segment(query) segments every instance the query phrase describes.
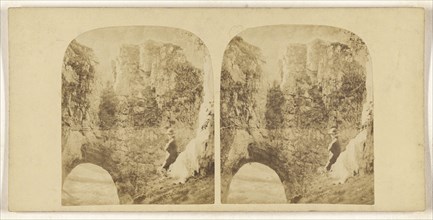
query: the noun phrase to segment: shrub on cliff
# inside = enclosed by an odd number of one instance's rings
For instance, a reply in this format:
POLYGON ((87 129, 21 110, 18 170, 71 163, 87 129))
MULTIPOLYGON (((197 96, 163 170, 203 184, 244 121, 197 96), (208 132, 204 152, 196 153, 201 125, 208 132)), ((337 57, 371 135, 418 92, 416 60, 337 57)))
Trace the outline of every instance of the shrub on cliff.
POLYGON ((268 129, 273 129, 282 128, 284 125, 284 110, 282 109, 285 104, 285 100, 284 95, 281 90, 278 84, 270 89, 269 90, 267 95, 266 112, 265 111, 266 127, 268 129))
POLYGON ((98 114, 99 118, 99 124, 100 128, 104 130, 113 128, 116 124, 117 120, 117 116, 118 108, 119 101, 115 93, 112 85, 107 85, 107 86, 102 92, 101 97, 101 101, 99 106, 99 110, 98 114))
POLYGON ((141 91, 142 97, 133 96, 129 97, 128 101, 129 109, 129 113, 132 121, 132 125, 138 127, 152 127, 159 126, 162 117, 161 116, 160 109, 156 100, 155 89, 149 88, 151 87, 146 87, 141 91))
POLYGON ((95 75, 95 66, 97 62, 92 49, 78 43, 77 41, 73 40, 66 50, 65 55, 63 60, 62 73, 62 126, 82 126, 83 121, 87 118, 90 102, 88 97, 92 90, 92 86, 95 75))
POLYGON ((262 65, 264 62, 259 48, 246 42, 240 37, 235 37, 229 44, 224 54, 221 76, 221 128, 246 128, 253 114, 255 103, 255 99, 254 94, 257 93, 261 75, 262 75, 262 65))

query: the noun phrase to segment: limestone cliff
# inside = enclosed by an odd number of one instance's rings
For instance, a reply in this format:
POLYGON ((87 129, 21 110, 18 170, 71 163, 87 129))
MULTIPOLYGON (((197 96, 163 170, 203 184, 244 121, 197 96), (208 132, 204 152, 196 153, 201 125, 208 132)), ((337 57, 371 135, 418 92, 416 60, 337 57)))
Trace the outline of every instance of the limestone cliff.
POLYGON ((147 106, 139 103, 150 97, 155 100, 159 113, 154 116, 160 118, 154 123, 167 125, 171 121, 176 120, 178 124, 186 125, 190 129, 196 128, 196 120, 190 120, 197 116, 202 101, 203 87, 203 67, 194 67, 187 59, 182 50, 179 46, 169 43, 163 43, 152 41, 147 41, 142 44, 136 45, 123 45, 120 49, 119 55, 116 60, 114 66, 114 88, 117 95, 127 97, 129 106, 134 114, 143 115, 147 106), (136 103, 131 104, 131 99, 135 99, 136 103))
POLYGON ((287 50, 280 59, 281 81, 281 90, 284 92, 287 103, 286 109, 289 109, 288 115, 296 115, 290 117, 286 116, 286 120, 289 121, 297 115, 303 116, 295 122, 296 126, 309 125, 316 123, 320 120, 329 123, 325 126, 332 126, 355 127, 360 125, 363 104, 372 100, 365 101, 367 96, 367 78, 368 65, 367 60, 361 61, 354 58, 360 56, 346 44, 339 42, 328 42, 318 39, 316 39, 307 44, 292 44, 287 46, 287 50), (303 120, 314 115, 308 113, 318 108, 325 109, 327 114, 323 115, 313 122, 303 120), (302 105, 303 109, 291 108, 295 105, 302 105))

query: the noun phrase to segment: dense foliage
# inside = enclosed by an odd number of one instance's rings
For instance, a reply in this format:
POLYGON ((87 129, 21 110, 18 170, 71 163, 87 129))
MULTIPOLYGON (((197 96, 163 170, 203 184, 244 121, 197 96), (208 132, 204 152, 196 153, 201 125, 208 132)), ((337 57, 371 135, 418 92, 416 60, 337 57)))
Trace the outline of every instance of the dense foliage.
POLYGON ((116 124, 117 120, 117 116, 118 108, 119 101, 116 95, 112 86, 113 85, 107 85, 107 87, 102 91, 101 98, 98 115, 99 117, 99 123, 100 128, 104 130, 113 128, 116 124))
POLYGON ((235 128, 246 128, 248 125, 253 113, 255 104, 254 94, 258 91, 258 87, 263 68, 261 66, 264 62, 261 57, 259 48, 247 43, 241 37, 235 37, 229 44, 224 54, 221 76, 221 127, 230 129, 235 128))
POLYGON ((285 112, 283 108, 285 105, 286 99, 285 101, 284 95, 281 90, 279 86, 280 85, 276 85, 270 89, 269 90, 267 96, 266 111, 265 115, 266 121, 266 128, 269 129, 275 129, 282 128, 284 125, 284 114, 285 112))
POLYGON ((155 89, 149 88, 151 87, 146 87, 141 91, 142 97, 132 96, 128 96, 128 102, 129 116, 132 122, 132 125, 136 127, 158 127, 162 119, 160 109, 157 102, 156 98, 155 89))
POLYGON ((203 76, 202 78, 203 72, 193 66, 188 62, 182 63, 172 59, 166 62, 171 64, 168 66, 167 71, 175 75, 174 79, 175 83, 174 89, 162 96, 162 114, 167 118, 187 125, 191 127, 195 126, 196 119, 202 99, 203 91, 203 76))

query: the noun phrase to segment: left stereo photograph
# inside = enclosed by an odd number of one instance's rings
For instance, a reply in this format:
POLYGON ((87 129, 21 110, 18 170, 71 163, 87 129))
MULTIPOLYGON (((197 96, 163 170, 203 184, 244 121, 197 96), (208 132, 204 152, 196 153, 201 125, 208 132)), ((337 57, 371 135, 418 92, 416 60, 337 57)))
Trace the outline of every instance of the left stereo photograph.
POLYGON ((152 26, 131 26, 129 27, 113 27, 97 29, 86 32, 73 39, 65 51, 61 72, 62 84, 61 112, 62 140, 61 148, 62 168, 62 206, 133 204, 214 204, 214 135, 212 66, 206 45, 195 35, 187 31, 175 28, 152 26))

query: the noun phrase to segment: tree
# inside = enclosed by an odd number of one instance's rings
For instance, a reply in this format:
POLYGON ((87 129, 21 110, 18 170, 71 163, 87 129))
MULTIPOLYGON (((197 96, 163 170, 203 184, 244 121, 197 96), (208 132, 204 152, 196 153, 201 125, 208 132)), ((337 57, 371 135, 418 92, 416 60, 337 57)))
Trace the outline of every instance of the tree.
POLYGON ((285 104, 285 99, 279 85, 275 85, 268 91, 267 98, 265 117, 266 121, 266 128, 269 129, 275 129, 282 128, 284 125, 284 118, 283 113, 284 113, 283 109, 282 109, 285 104))
POLYGON ((101 129, 105 130, 113 128, 116 124, 117 120, 117 116, 119 101, 116 95, 113 87, 111 84, 107 84, 106 88, 102 91, 101 98, 101 103, 100 103, 98 116, 99 116, 100 123, 99 125, 101 129))
POLYGON ((162 118, 158 104, 156 100, 156 96, 155 89, 150 87, 146 87, 141 91, 142 97, 133 96, 129 98, 130 112, 132 120, 133 125, 139 127, 153 127, 158 126, 162 118))

